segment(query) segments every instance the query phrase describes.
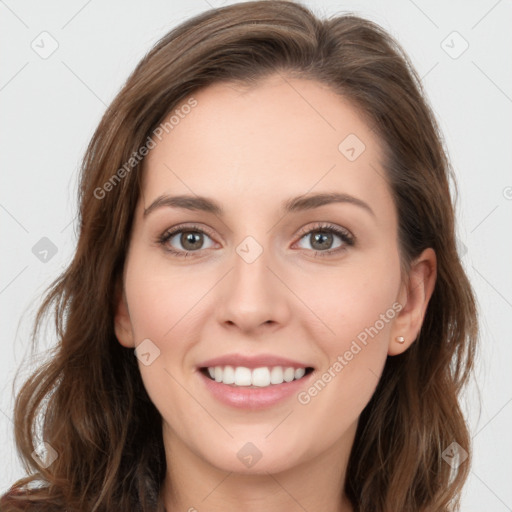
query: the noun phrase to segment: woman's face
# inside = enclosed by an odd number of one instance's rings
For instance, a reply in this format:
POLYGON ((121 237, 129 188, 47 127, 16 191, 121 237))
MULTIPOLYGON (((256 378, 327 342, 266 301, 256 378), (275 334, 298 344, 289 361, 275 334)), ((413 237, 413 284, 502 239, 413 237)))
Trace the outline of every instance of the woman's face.
POLYGON ((408 301, 407 290, 401 287, 396 212, 384 175, 379 140, 349 103, 318 82, 272 77, 247 90, 228 84, 215 84, 192 95, 198 103, 169 128, 146 157, 142 195, 137 206, 124 276, 124 292, 116 317, 116 333, 121 344, 137 348, 138 365, 149 396, 163 417, 164 442, 171 453, 186 453, 220 469, 238 472, 274 472, 297 466, 326 453, 339 454, 350 449, 359 416, 375 390, 387 357, 405 350, 417 333, 426 304, 408 301), (395 336, 405 336, 405 344, 397 344, 395 336))

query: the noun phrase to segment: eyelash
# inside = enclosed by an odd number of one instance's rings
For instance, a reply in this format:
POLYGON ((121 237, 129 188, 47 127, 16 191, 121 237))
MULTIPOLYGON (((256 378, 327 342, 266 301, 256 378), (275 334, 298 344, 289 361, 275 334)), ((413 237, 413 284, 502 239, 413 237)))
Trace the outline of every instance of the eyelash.
MULTIPOLYGON (((321 223, 301 234, 299 240, 310 234, 315 232, 330 233, 337 235, 344 243, 342 246, 324 251, 314 251, 315 257, 319 255, 323 257, 346 250, 348 246, 353 246, 355 243, 355 238, 348 231, 328 223, 321 223)), ((201 233, 213 238, 208 231, 195 225, 190 226, 179 226, 165 232, 156 239, 157 243, 164 247, 175 234, 186 232, 201 233)), ((178 251, 167 246, 164 250, 178 257, 185 257, 201 251, 178 251)))

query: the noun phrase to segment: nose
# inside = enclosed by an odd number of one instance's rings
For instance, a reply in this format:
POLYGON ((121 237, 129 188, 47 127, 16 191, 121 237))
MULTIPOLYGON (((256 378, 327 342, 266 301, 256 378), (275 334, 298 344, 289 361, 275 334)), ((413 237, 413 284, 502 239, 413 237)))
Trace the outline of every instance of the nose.
POLYGON ((239 245, 233 255, 231 270, 225 277, 218 289, 216 314, 218 322, 226 326, 235 327, 246 333, 254 333, 261 329, 278 328, 286 324, 290 317, 291 306, 290 301, 293 296, 280 274, 279 268, 269 252, 249 237, 248 241, 239 245))

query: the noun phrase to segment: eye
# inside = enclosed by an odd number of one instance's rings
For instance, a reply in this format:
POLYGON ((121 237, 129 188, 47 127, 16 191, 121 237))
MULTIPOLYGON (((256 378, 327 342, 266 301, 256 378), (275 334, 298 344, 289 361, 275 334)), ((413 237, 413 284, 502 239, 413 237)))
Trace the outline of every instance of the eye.
POLYGON ((315 257, 318 253, 322 256, 328 255, 346 250, 347 246, 353 246, 355 242, 354 237, 345 229, 329 224, 320 224, 306 232, 301 238, 301 240, 305 239, 310 241, 311 249, 315 251, 315 257), (332 247, 335 238, 342 240, 336 247, 332 247))
POLYGON ((190 226, 188 227, 180 227, 167 231, 160 236, 157 241, 163 246, 166 251, 178 256, 187 256, 202 249, 210 248, 213 244, 209 247, 204 247, 205 236, 213 242, 208 234, 203 229, 196 226, 190 226), (172 246, 181 245, 181 249, 177 250, 172 246))
MULTIPOLYGON (((166 251, 177 256, 188 256, 198 252, 203 249, 207 249, 213 247, 213 241, 203 228, 195 226, 179 226, 163 233, 156 241, 163 246, 166 251), (205 237, 211 241, 210 246, 204 248, 205 237), (181 245, 181 248, 176 249, 176 245, 181 245)), ((308 250, 313 250, 316 255, 326 256, 346 250, 347 246, 354 246, 355 239, 348 230, 329 224, 319 224, 302 235, 300 241, 309 237, 312 247, 308 250), (335 248, 331 247, 335 238, 342 240, 335 248)))

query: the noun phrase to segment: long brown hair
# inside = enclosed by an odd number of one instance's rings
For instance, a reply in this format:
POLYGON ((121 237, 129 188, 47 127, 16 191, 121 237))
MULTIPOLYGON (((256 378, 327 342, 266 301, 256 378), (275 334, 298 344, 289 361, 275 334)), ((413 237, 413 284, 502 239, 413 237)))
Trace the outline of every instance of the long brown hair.
POLYGON ((383 141, 386 151, 384 166, 398 213, 401 259, 404 270, 425 248, 432 247, 437 254, 437 282, 418 338, 404 354, 388 358, 378 387, 361 415, 348 466, 345 491, 357 512, 422 511, 459 510, 461 488, 469 472, 469 458, 454 471, 443 459, 443 451, 455 441, 470 454, 470 437, 459 403, 460 393, 472 371, 477 339, 477 317, 473 292, 457 253, 450 180, 455 181, 437 125, 417 75, 398 43, 378 25, 354 15, 341 15, 322 20, 301 4, 284 1, 253 1, 210 10, 192 18, 166 34, 142 60, 105 113, 87 149, 82 166, 79 199, 79 239, 72 263, 50 288, 36 318, 34 340, 50 310, 54 314, 58 342, 49 359, 32 374, 16 397, 14 416, 16 445, 29 476, 15 483, 0 501, 2 512, 26 510, 154 511, 162 507, 158 495, 166 472, 160 416, 145 391, 134 354, 116 340, 113 321, 135 208, 140 192, 142 165, 139 161, 125 167, 167 115, 195 91, 219 81, 256 84, 258 79, 276 73, 324 82, 354 105, 383 141), (40 436, 59 456, 45 469, 33 457, 38 421, 41 425, 40 436))

